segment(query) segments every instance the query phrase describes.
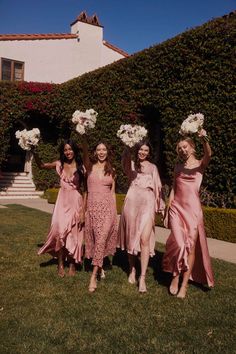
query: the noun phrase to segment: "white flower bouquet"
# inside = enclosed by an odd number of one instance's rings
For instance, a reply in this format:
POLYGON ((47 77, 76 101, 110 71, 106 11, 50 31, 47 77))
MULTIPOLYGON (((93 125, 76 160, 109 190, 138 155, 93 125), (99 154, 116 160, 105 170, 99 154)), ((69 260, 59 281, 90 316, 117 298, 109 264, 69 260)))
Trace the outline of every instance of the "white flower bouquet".
POLYGON ((75 125, 76 123, 76 131, 80 134, 85 134, 87 129, 90 129, 95 127, 96 122, 98 113, 93 109, 88 109, 84 112, 77 110, 73 113, 72 117, 72 121, 75 125))
POLYGON ((184 135, 196 133, 202 129, 203 127, 204 119, 204 115, 200 113, 195 113, 197 114, 191 114, 182 122, 181 127, 179 131, 180 134, 184 136, 184 135))
POLYGON ((25 129, 21 131, 20 130, 16 131, 15 135, 17 139, 19 139, 18 145, 24 150, 31 150, 32 147, 37 145, 40 139, 40 131, 38 128, 34 128, 31 130, 27 130, 25 129))
POLYGON ((117 132, 117 137, 119 137, 126 146, 132 147, 136 144, 140 142, 143 138, 147 136, 147 129, 146 129, 143 127, 138 125, 124 124, 126 125, 121 125, 118 131, 117 132))

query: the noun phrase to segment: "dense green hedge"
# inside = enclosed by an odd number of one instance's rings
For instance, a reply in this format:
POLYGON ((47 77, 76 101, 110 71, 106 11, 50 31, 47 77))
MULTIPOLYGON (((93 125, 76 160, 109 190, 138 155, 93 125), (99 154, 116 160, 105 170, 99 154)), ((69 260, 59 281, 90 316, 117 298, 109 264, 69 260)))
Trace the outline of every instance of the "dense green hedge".
MULTIPOLYGON (((72 113, 77 109, 93 108, 99 113, 97 125, 88 137, 91 148, 101 138, 109 142, 113 151, 118 175, 117 182, 117 192, 127 191, 127 182, 121 170, 120 161, 122 145, 116 136, 116 132, 122 122, 135 122, 144 124, 149 128, 150 136, 154 149, 154 160, 158 166, 164 183, 171 183, 173 167, 176 159, 175 144, 179 137, 178 132, 181 122, 191 112, 202 112, 206 117, 205 125, 211 140, 213 151, 212 161, 207 169, 204 180, 208 193, 221 193, 223 202, 219 201, 218 205, 234 207, 233 195, 236 191, 233 177, 236 173, 234 136, 235 118, 235 92, 233 83, 234 71, 234 56, 236 24, 236 13, 231 13, 182 34, 161 44, 150 48, 100 69, 89 73, 61 85, 37 84, 33 83, 13 84, 0 83, 0 133, 2 137, 0 144, 0 162, 4 159, 9 143, 9 135, 18 119, 36 123, 49 122, 54 135, 54 142, 50 142, 55 148, 62 136, 68 136, 74 128, 71 122, 72 113)), ((48 142, 49 137, 45 128, 42 142, 48 142)), ((35 181, 37 185, 42 185, 42 181, 35 181)), ((35 179, 41 178, 39 173, 35 179)), ((47 148, 42 146, 41 151, 47 148)))
POLYGON ((236 24, 236 12, 231 15, 216 19, 202 26, 184 33, 177 37, 101 69, 87 74, 64 84, 64 90, 70 98, 68 104, 68 119, 70 119, 71 109, 92 107, 99 112, 99 119, 96 129, 90 135, 91 145, 98 140, 98 136, 106 139, 110 142, 115 153, 118 170, 118 191, 125 191, 126 182, 123 178, 119 162, 122 146, 115 135, 120 123, 134 121, 144 123, 148 127, 155 151, 159 150, 159 156, 154 156, 160 170, 162 179, 169 184, 172 177, 172 171, 176 156, 175 151, 175 144, 179 137, 178 132, 182 120, 191 112, 202 112, 206 117, 205 125, 211 140, 213 151, 212 161, 205 174, 204 182, 210 192, 220 192, 225 195, 224 204, 233 206, 232 194, 236 191, 233 177, 236 173, 235 156, 234 132, 235 122, 235 92, 233 83, 234 69, 234 55, 236 24))
MULTIPOLYGON (((207 237, 236 243, 236 209, 223 209, 219 208, 203 207, 204 219, 205 226, 207 235, 207 237)), ((48 189, 45 193, 45 197, 48 201, 50 203, 54 204, 56 200, 58 192, 57 187, 52 189, 48 189)), ((117 213, 121 214, 122 209, 125 197, 125 194, 116 194, 117 213)), ((159 226, 164 227, 162 219, 160 214, 156 214, 156 225, 159 226)))
POLYGON ((236 209, 228 209, 216 208, 204 207, 203 212, 204 210, 204 218, 207 236, 208 237, 236 243, 236 209))

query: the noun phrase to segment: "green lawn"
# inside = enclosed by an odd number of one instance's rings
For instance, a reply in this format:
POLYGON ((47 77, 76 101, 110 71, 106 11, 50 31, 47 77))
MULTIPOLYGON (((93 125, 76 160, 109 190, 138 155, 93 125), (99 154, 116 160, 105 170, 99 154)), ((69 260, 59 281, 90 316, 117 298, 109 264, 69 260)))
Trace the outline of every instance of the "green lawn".
POLYGON ((37 256, 38 246, 42 244, 47 233, 51 218, 49 214, 20 206, 12 205, 5 209, 0 209, 0 353, 61 353, 65 354, 80 353, 90 354, 95 353, 147 354, 172 353, 236 353, 235 340, 235 303, 236 265, 217 260, 213 260, 216 282, 216 286, 212 291, 207 291, 190 284, 187 298, 182 300, 169 296, 166 285, 168 278, 159 271, 163 249, 160 245, 157 256, 148 269, 148 294, 139 295, 136 287, 128 284, 126 274, 120 265, 120 257, 115 257, 113 268, 106 272, 106 279, 99 282, 97 291, 92 295, 87 291, 90 273, 81 269, 74 278, 57 278, 56 265, 49 255, 37 256))

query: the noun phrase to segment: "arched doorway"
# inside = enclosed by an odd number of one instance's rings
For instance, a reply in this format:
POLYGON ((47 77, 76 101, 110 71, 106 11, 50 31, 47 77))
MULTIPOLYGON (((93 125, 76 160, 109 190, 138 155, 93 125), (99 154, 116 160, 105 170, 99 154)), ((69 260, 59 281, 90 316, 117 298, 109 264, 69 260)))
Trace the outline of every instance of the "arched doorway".
POLYGON ((26 127, 24 123, 20 121, 19 121, 15 123, 10 132, 10 146, 7 152, 5 161, 2 163, 1 170, 4 172, 24 172, 25 167, 26 155, 26 151, 22 150, 18 144, 18 141, 15 136, 15 132, 18 130, 22 130, 26 127))

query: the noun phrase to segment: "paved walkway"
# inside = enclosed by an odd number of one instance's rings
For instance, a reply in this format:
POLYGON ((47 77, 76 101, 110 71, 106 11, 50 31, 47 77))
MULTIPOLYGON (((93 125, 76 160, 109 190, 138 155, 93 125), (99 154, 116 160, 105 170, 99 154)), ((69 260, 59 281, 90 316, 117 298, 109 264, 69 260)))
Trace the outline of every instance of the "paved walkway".
MULTIPOLYGON (((211 257, 216 258, 230 262, 236 264, 236 243, 232 243, 210 238, 207 238, 208 245, 210 254, 211 257)), ((50 213, 54 212, 53 211, 54 205, 47 202, 47 200, 41 198, 33 199, 0 199, 0 208, 5 207, 9 204, 18 204, 50 213)), ((170 230, 160 227, 156 227, 156 237, 158 242, 165 244, 170 231, 170 230)))

